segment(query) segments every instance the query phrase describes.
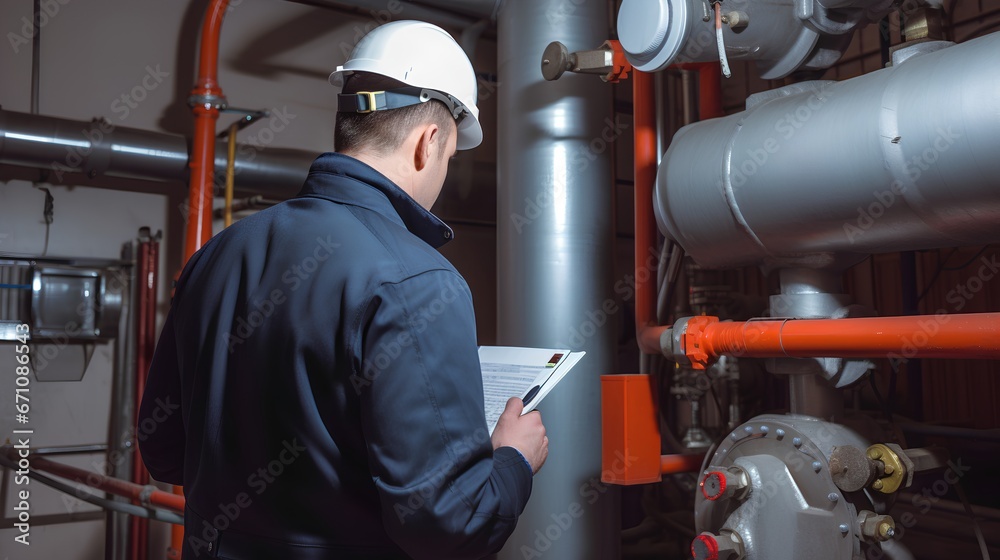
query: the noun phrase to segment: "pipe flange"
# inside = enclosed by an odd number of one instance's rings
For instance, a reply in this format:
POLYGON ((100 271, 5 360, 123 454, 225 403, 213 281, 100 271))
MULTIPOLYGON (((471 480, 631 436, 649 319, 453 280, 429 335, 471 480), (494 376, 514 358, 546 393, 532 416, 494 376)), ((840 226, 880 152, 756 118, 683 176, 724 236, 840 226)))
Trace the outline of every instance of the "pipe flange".
POLYGON ((899 452, 885 444, 878 443, 872 445, 867 449, 866 454, 869 459, 881 463, 881 469, 882 475, 876 478, 871 484, 871 488, 886 494, 891 494, 897 491, 906 483, 907 487, 912 480, 912 461, 900 457, 905 455, 898 446, 894 446, 899 452))
POLYGON ((206 106, 219 110, 223 110, 228 107, 228 103, 226 97, 222 95, 210 94, 199 94, 197 95, 191 95, 188 99, 188 103, 189 107, 206 106))

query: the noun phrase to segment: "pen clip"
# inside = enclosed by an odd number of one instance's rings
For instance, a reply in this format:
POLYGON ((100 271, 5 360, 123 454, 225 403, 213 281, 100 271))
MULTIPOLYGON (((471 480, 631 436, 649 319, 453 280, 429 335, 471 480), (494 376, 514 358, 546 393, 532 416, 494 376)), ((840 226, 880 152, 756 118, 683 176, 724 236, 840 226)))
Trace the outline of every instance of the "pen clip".
POLYGON ((534 385, 528 392, 522 400, 524 406, 526 406, 530 403, 540 390, 541 385, 534 385))

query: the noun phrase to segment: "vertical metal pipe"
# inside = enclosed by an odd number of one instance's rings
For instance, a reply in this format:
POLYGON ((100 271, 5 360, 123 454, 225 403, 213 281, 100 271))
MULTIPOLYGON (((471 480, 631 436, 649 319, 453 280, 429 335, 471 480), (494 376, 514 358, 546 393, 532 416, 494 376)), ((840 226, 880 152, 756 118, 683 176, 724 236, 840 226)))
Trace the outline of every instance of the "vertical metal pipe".
MULTIPOLYGON (((782 294, 771 298, 770 312, 773 317, 830 317, 851 300, 843 294, 843 279, 841 273, 815 269, 783 269, 779 273, 782 294)), ((815 373, 799 373, 788 375, 790 411, 794 414, 808 415, 832 421, 844 415, 843 394, 815 373)))
MULTIPOLYGON (((135 279, 136 267, 134 244, 130 242, 124 246, 121 258, 131 264, 121 272, 121 277, 128 281, 122 290, 122 322, 119 331, 122 335, 115 339, 115 359, 113 363, 113 375, 111 401, 111 413, 109 419, 109 441, 107 453, 107 463, 112 466, 111 476, 125 480, 131 475, 134 461, 139 461, 132 438, 134 422, 133 416, 134 412, 135 339, 134 330, 135 322, 134 291, 137 285, 135 279)), ((125 560, 128 552, 128 534, 131 521, 127 514, 109 511, 106 529, 106 557, 110 560, 125 560)))
POLYGON ((588 351, 588 355, 540 406, 551 442, 548 462, 535 479, 531 497, 516 530, 497 558, 522 560, 534 554, 578 560, 619 557, 620 499, 615 489, 601 484, 600 375, 613 371, 617 306, 612 289, 613 187, 610 159, 618 129, 611 120, 611 88, 591 76, 568 75, 555 82, 545 82, 538 67, 542 51, 552 41, 561 41, 571 50, 592 49, 607 39, 608 17, 605 2, 567 2, 563 0, 508 0, 500 10, 498 60, 501 81, 499 91, 498 167, 500 171, 498 190, 498 337, 501 344, 569 348, 588 351))
POLYGON ((31 114, 38 114, 39 110, 40 82, 40 38, 41 28, 40 21, 41 13, 40 0, 34 0, 33 4, 32 19, 33 30, 32 43, 31 87, 31 114))
MULTIPOLYGON (((900 254, 900 266, 902 309, 904 315, 919 315, 919 299, 916 280, 917 271, 916 254, 912 251, 905 251, 900 254)), ((907 392, 912 408, 907 412, 913 418, 918 421, 923 419, 923 385, 922 364, 921 360, 915 358, 907 361, 905 365, 905 369, 907 380, 907 392)), ((890 394, 886 397, 890 400, 894 397, 890 394)))

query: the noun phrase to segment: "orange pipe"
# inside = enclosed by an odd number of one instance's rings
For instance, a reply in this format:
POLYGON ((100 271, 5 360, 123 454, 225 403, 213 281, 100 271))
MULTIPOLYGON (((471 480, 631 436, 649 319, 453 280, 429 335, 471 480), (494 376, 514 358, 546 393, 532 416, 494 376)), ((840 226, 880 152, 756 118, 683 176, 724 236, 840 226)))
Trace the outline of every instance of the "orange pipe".
POLYGON ((691 317, 681 339, 683 350, 695 369, 703 369, 722 355, 750 357, 936 358, 975 359, 1000 359, 1000 313, 833 319, 794 319, 719 323, 718 317, 691 317))
MULTIPOLYGON (((190 163, 191 173, 190 177, 188 218, 185 242, 184 260, 186 263, 212 235, 212 213, 215 146, 215 128, 219 113, 219 105, 223 99, 223 92, 217 81, 218 71, 219 45, 222 24, 228 5, 228 0, 211 0, 203 22, 199 58, 199 74, 191 95, 195 100, 191 108, 195 119, 195 126, 190 163)), ((180 558, 184 533, 183 526, 174 525, 171 529, 171 544, 166 556, 171 559, 180 558)), ((182 487, 173 487, 174 495, 183 497, 182 487)))
POLYGON ((656 228, 652 205, 652 199, 657 167, 655 104, 655 90, 653 78, 650 74, 634 69, 633 76, 634 145, 635 158, 634 187, 636 314, 637 341, 642 352, 650 354, 660 354, 659 335, 665 327, 655 327, 655 269, 645 268, 648 255, 655 254, 656 228))
MULTIPOLYGON (((171 529, 170 544, 166 556, 168 560, 180 560, 183 546, 184 528, 180 525, 172 525, 171 529)), ((174 486, 172 490, 173 494, 184 500, 183 488, 179 486, 174 486)))
POLYGON ((191 93, 193 101, 192 109, 195 119, 195 126, 190 163, 190 181, 188 219, 185 244, 185 262, 212 236, 212 211, 214 168, 215 128, 223 93, 217 82, 219 43, 222 23, 229 0, 211 0, 203 24, 201 37, 198 79, 191 93))
MULTIPOLYGON (((669 327, 655 325, 655 273, 646 267, 647 256, 654 253, 657 233, 652 205, 658 158, 656 144, 655 86, 651 75, 635 69, 632 75, 634 124, 635 176, 634 192, 636 311, 636 323, 637 341, 642 352, 650 354, 661 354, 660 337, 669 327)), ((699 71, 699 116, 701 120, 723 116, 721 92, 721 70, 718 62, 680 64, 675 67, 699 71)))
POLYGON ((662 475, 696 472, 700 469, 704 459, 704 454, 699 454, 694 454, 661 455, 660 462, 660 471, 662 475))
POLYGON ((700 63, 698 68, 699 78, 699 120, 704 120, 724 116, 721 91, 722 84, 721 82, 722 74, 720 61, 700 63))
MULTIPOLYGON (((52 474, 87 486, 92 488, 134 500, 141 503, 141 497, 147 487, 104 475, 55 462, 42 457, 33 456, 31 460, 31 469, 52 474)), ((152 490, 146 504, 170 510, 177 513, 183 514, 185 501, 183 497, 179 497, 167 492, 152 490)), ((14 458, 12 453, 7 452, 8 458, 14 458)))

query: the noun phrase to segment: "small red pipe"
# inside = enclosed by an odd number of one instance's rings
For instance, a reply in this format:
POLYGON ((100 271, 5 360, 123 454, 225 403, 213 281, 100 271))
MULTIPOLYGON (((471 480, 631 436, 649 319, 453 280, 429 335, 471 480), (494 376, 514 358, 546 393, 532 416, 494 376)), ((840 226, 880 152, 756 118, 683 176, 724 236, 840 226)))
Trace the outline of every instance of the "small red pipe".
POLYGON ((696 369, 703 369, 723 355, 747 357, 782 357, 911 358, 998 359, 1000 355, 1000 313, 834 319, 795 319, 720 323, 717 317, 691 317, 681 339, 684 352, 696 369))
POLYGON ((653 78, 650 74, 635 69, 632 76, 633 97, 635 169, 634 174, 635 268, 636 296, 636 323, 637 341, 642 352, 650 354, 660 354, 659 334, 665 327, 655 327, 655 286, 656 270, 654 265, 651 270, 646 260, 651 255, 655 255, 656 227, 652 207, 653 186, 655 181, 657 165, 655 108, 655 90, 653 78))
POLYGON ((661 455, 660 462, 660 471, 662 475, 696 472, 700 469, 704 459, 704 454, 699 454, 694 454, 661 455))
MULTIPOLYGON (((635 216, 635 250, 636 318, 637 342, 642 352, 649 354, 661 354, 660 337, 668 327, 655 325, 655 269, 651 270, 647 262, 648 257, 655 254, 656 237, 657 233, 652 205, 658 158, 656 146, 655 84, 651 75, 635 69, 632 73, 634 124, 635 176, 634 196, 635 216)), ((718 62, 680 64, 675 67, 690 70, 697 70, 699 74, 699 116, 701 120, 723 116, 721 92, 721 70, 718 62)))
MULTIPOLYGON (((148 305, 149 291, 146 284, 146 279, 148 275, 148 258, 150 245, 148 240, 139 242, 138 248, 137 269, 137 293, 136 318, 136 362, 134 403, 136 411, 133 420, 133 427, 137 422, 138 408, 144 388, 145 377, 144 373, 148 367, 146 362, 148 322, 146 318, 146 312, 148 305)), ((129 519, 128 550, 128 560, 140 560, 142 536, 144 530, 148 530, 148 525, 142 524, 139 517, 134 516, 129 519)), ((143 463, 139 457, 134 458, 130 481, 143 485, 146 481, 146 470, 143 463)))
POLYGON ((195 130, 192 144, 188 218, 185 245, 185 262, 212 236, 212 214, 215 144, 215 128, 223 93, 217 81, 219 49, 219 38, 228 0, 213 0, 208 8, 202 28, 198 79, 191 93, 193 101, 192 109, 195 119, 195 130))
MULTIPOLYGON (((52 461, 41 457, 33 456, 31 460, 31 469, 55 475, 105 492, 139 501, 147 487, 52 461)), ((185 501, 183 497, 179 497, 167 492, 151 490, 146 504, 170 510, 177 513, 183 514, 185 501)), ((13 454, 8 452, 8 458, 14 459, 13 454)))
MULTIPOLYGON (((154 238, 139 242, 138 253, 138 299, 136 323, 137 337, 135 395, 135 415, 134 422, 138 423, 138 413, 155 344, 156 301, 156 293, 158 266, 158 242, 154 238)), ((133 516, 130 521, 129 556, 130 560, 142 560, 147 557, 148 539, 148 519, 133 516)), ((140 458, 136 457, 133 466, 131 481, 141 485, 149 484, 148 472, 140 458)))

